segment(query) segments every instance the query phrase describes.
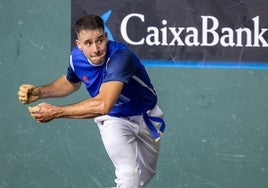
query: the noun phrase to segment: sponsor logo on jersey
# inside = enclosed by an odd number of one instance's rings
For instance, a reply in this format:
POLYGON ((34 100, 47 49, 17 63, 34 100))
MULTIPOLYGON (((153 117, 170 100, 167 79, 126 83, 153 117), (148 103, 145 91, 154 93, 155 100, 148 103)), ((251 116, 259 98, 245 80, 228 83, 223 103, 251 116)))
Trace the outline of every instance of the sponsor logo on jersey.
POLYGON ((89 81, 88 76, 84 75, 83 77, 83 81, 86 83, 90 82, 89 81))

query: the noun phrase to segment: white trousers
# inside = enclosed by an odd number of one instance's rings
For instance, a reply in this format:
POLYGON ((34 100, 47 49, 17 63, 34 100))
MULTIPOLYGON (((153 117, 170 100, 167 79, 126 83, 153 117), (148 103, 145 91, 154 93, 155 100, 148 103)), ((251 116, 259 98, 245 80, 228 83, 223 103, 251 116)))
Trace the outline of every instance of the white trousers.
MULTIPOLYGON (((117 185, 117 188, 140 188, 145 186, 149 182, 156 172, 156 169, 159 152, 159 142, 156 142, 147 126, 144 122, 142 115, 137 116, 133 116, 125 118, 117 118, 106 115, 95 118, 95 121, 98 125, 103 142, 106 150, 115 168, 115 173, 116 177, 115 181, 117 185)), ((163 113, 158 106, 157 106, 148 113, 150 116, 163 117, 163 113)), ((154 123, 155 127, 159 129, 160 124, 154 123)))

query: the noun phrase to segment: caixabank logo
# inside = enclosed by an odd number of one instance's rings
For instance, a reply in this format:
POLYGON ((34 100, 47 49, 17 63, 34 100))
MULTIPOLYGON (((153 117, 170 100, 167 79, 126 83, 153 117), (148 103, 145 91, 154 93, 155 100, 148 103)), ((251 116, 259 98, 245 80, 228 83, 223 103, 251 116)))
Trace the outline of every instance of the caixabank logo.
MULTIPOLYGON (((169 5, 163 4, 158 4, 158 9, 149 9, 153 4, 146 2, 141 4, 131 1, 116 1, 118 6, 111 6, 110 1, 97 2, 88 4, 88 1, 80 0, 82 2, 75 1, 75 5, 72 1, 72 20, 79 15, 87 13, 94 13, 99 15, 103 18, 106 31, 110 40, 114 40, 122 42, 128 45, 142 60, 145 65, 150 66, 194 67, 220 67, 243 68, 268 68, 268 57, 267 53, 268 41, 268 26, 265 26, 268 16, 261 14, 257 11, 250 16, 244 13, 242 7, 240 11, 236 10, 231 10, 229 15, 215 13, 213 6, 205 11, 201 11, 198 9, 185 9, 189 11, 183 11, 182 7, 187 5, 180 4, 176 1, 170 1, 169 5), (128 2, 128 8, 124 6, 128 2)), ((226 11, 224 1, 222 7, 222 12, 226 11)), ((219 10, 219 5, 215 3, 215 7, 219 10)), ((254 8, 252 9, 261 9, 260 5, 254 8)), ((198 3, 194 6, 198 8, 198 3)), ((154 2, 159 3, 159 1, 154 2)))
MULTIPOLYGON (((120 27, 121 35, 125 42, 132 45, 165 46, 213 46, 220 45, 223 47, 268 47, 268 43, 264 36, 268 30, 268 28, 259 28, 259 16, 252 18, 253 24, 253 31, 249 28, 245 27, 237 28, 235 30, 229 27, 219 28, 219 21, 216 17, 212 16, 200 16, 201 24, 202 25, 201 30, 195 27, 187 27, 167 26, 168 21, 164 19, 161 22, 164 27, 160 28, 154 26, 150 26, 146 28, 144 28, 146 35, 142 37, 138 40, 131 39, 128 32, 127 27, 129 23, 132 19, 136 18, 140 19, 141 23, 145 23, 145 15, 137 13, 133 13, 128 15, 123 19, 120 27), (172 37, 169 41, 168 38, 169 33, 172 37), (211 38, 209 41, 209 36, 211 38), (220 33, 217 32, 220 30, 220 33)), ((140 28, 139 26, 136 27, 140 28)))

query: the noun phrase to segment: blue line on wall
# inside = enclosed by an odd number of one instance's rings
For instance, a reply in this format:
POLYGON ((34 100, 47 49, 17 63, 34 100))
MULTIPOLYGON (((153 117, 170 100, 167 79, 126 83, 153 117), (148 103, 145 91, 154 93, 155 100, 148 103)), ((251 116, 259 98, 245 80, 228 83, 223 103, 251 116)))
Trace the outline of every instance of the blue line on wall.
POLYGON ((142 60, 142 62, 146 67, 175 68, 216 68, 235 69, 268 69, 268 62, 234 62, 214 61, 207 61, 203 62, 197 61, 175 61, 153 60, 142 60))

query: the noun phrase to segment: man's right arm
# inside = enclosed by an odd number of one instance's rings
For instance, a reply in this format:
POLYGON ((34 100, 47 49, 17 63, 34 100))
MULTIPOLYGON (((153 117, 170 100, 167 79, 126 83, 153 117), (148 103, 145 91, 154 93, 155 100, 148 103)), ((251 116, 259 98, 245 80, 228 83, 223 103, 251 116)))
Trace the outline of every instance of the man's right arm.
POLYGON ((70 82, 66 79, 66 75, 61 77, 48 85, 39 86, 39 87, 33 85, 27 84, 22 84, 19 88, 18 96, 20 101, 22 101, 22 103, 27 104, 43 98, 52 98, 63 97, 68 95, 76 91, 80 88, 81 84, 81 82, 75 83, 70 82))
POLYGON ((66 76, 63 76, 61 77, 50 84, 38 87, 40 91, 40 98, 51 98, 64 97, 76 91, 80 88, 81 84, 81 82, 75 83, 69 82, 66 78, 66 76))

